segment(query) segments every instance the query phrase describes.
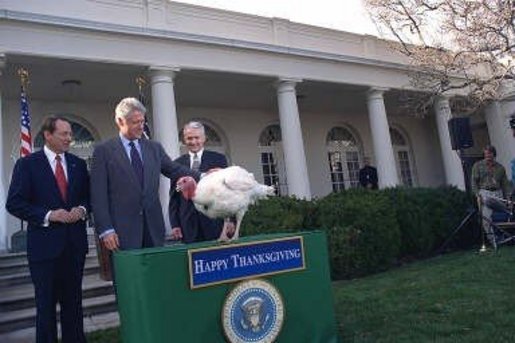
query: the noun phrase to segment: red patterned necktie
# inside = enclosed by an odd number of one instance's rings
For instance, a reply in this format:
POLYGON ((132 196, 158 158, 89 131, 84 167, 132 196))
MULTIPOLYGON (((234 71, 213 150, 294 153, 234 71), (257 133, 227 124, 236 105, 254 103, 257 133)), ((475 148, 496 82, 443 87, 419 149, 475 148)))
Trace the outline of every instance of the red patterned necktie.
POLYGON ((56 161, 55 175, 57 183, 61 196, 64 201, 66 201, 67 195, 67 182, 63 167, 61 161, 61 156, 57 154, 55 159, 56 161))

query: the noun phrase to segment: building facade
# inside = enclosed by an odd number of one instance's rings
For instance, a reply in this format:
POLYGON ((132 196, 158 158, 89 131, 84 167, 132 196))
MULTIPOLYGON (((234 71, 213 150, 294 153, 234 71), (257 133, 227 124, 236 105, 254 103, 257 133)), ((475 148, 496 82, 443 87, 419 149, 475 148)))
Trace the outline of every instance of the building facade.
MULTIPOLYGON (((0 153, 0 250, 8 250, 10 237, 21 225, 4 210, 6 194, 15 160, 19 154, 20 82, 17 71, 21 66, 29 71, 28 95, 35 148, 41 147, 42 141, 38 133, 45 117, 49 115, 65 115, 72 121, 75 137, 72 152, 89 159, 95 143, 116 135, 113 111, 116 104, 122 97, 139 95, 136 78, 143 76, 147 82, 142 91, 146 98, 153 138, 161 142, 170 156, 177 157, 181 151, 179 132, 182 125, 193 118, 208 125, 209 148, 226 153, 231 162, 252 171, 260 182, 276 185, 278 194, 306 198, 319 197, 357 185, 357 174, 364 156, 369 156, 378 170, 380 187, 403 185, 431 187, 450 184, 463 188, 465 184, 459 156, 451 148, 447 122, 453 115, 447 98, 439 99, 430 113, 422 118, 412 115, 401 106, 402 91, 410 87, 407 61, 388 48, 389 43, 372 36, 354 34, 305 25, 278 18, 268 18, 160 0, 106 0, 28 1, 4 0, 0 3, 0 153)), ((468 154, 480 154, 482 146, 490 142, 499 148, 498 160, 506 166, 515 152, 507 124, 508 116, 515 111, 515 103, 507 87, 506 101, 493 104, 472 118, 475 146, 468 154)), ((167 204, 168 182, 162 179, 162 202, 167 204)))

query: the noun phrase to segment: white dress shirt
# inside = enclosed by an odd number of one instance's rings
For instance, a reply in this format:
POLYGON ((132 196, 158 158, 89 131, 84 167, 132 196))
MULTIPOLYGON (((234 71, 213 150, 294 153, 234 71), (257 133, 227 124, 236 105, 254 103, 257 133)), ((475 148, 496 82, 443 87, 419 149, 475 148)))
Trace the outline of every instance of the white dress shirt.
MULTIPOLYGON (((61 158, 61 164, 63 168, 66 180, 68 182, 67 165, 66 159, 64 153, 57 154, 50 149, 45 145, 44 145, 43 149, 44 153, 47 158, 51 168, 55 177, 56 165, 57 165, 56 156, 59 155, 61 158)), ((51 210, 46 213, 43 223, 43 227, 48 227, 50 223, 49 218, 52 211, 51 210)), ((77 206, 82 209, 84 213, 82 220, 85 220, 86 215, 87 211, 85 207, 81 205, 82 206, 77 206)))
POLYGON ((190 151, 188 152, 190 157, 190 169, 192 168, 193 164, 193 162, 195 154, 196 154, 200 163, 201 163, 202 159, 202 156, 204 149, 202 149, 195 153, 190 151))

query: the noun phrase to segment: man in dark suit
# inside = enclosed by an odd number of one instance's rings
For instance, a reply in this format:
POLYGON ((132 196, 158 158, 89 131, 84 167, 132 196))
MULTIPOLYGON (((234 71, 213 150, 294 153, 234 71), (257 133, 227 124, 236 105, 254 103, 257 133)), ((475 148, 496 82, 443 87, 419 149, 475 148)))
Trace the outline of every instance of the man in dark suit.
POLYGON ((97 146, 94 150, 91 173, 91 201, 96 230, 105 247, 110 250, 125 249, 136 249, 148 247, 163 246, 165 237, 165 227, 159 195, 160 174, 170 177, 172 183, 181 176, 190 175, 199 180, 200 174, 172 161, 158 142, 142 139, 146 109, 136 98, 124 98, 117 106, 115 110, 115 120, 119 130, 119 136, 97 146))
POLYGON ((37 312, 36 321, 36 338, 37 343, 50 342, 57 342, 56 303, 60 303, 60 316, 62 339, 65 343, 86 342, 83 330, 82 295, 81 286, 86 253, 88 249, 85 219, 89 208, 89 179, 85 161, 67 152, 72 140, 72 131, 69 122, 63 118, 51 117, 44 122, 42 130, 46 144, 43 149, 19 160, 15 165, 6 203, 7 210, 13 215, 27 222, 27 253, 31 277, 34 285, 37 312))
MULTIPOLYGON (((172 228, 172 239, 177 240, 181 240, 185 243, 189 243, 208 240, 213 240, 219 238, 223 225, 223 219, 212 220, 196 210, 191 200, 184 199, 179 193, 175 191, 175 184, 172 183, 170 192, 169 215, 172 228)), ((203 173, 208 172, 209 170, 227 167, 227 158, 222 154, 204 149, 204 145, 206 140, 205 129, 202 123, 193 121, 186 124, 183 129, 183 141, 188 149, 188 153, 183 155, 176 160, 180 164, 203 173)))
POLYGON ((370 160, 367 156, 364 159, 364 166, 359 171, 359 180, 360 184, 363 188, 370 189, 378 189, 378 182, 377 169, 374 167, 370 165, 370 160))

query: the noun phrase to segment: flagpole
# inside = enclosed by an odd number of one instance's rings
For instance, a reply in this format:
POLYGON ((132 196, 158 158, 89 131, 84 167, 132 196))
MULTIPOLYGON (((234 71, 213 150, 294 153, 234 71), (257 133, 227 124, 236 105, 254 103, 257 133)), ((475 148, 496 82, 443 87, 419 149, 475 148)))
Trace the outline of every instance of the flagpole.
POLYGON ((141 95, 143 94, 143 88, 147 83, 146 79, 142 75, 138 75, 135 80, 136 83, 138 87, 138 94, 141 95))
MULTIPOLYGON (((135 81, 138 87, 138 99, 146 108, 146 104, 145 97, 143 89, 147 84, 147 80, 141 75, 140 75, 136 77, 135 81)), ((150 128, 148 124, 148 112, 146 116, 145 114, 144 130, 143 134, 146 139, 151 139, 150 128)))
MULTIPOLYGON (((24 127, 24 116, 28 117, 28 125, 25 125, 26 129, 28 129, 28 135, 24 134, 23 129, 21 130, 20 137, 20 157, 24 157, 28 155, 32 152, 32 141, 30 131, 30 118, 28 112, 28 108, 27 91, 29 83, 29 73, 27 69, 21 67, 17 69, 17 73, 20 78, 21 90, 20 98, 21 110, 21 126, 24 127), (28 150, 24 145, 24 142, 29 144, 28 150)), ((21 228, 20 231, 24 231, 24 221, 20 219, 20 224, 21 228)))

